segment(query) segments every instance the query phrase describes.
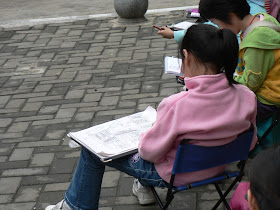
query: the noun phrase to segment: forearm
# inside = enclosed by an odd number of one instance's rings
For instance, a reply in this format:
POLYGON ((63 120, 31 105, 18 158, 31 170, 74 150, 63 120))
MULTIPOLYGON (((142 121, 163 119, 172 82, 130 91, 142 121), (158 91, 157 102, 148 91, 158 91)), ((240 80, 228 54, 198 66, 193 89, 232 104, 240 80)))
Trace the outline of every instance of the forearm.
POLYGON ((238 72, 238 68, 243 70, 239 71, 243 74, 238 73, 234 75, 234 78, 238 83, 246 85, 249 89, 255 92, 258 90, 264 81, 266 77, 268 70, 273 66, 274 62, 274 58, 273 51, 269 51, 260 49, 248 48, 244 54, 244 66, 240 65, 237 69, 238 72))

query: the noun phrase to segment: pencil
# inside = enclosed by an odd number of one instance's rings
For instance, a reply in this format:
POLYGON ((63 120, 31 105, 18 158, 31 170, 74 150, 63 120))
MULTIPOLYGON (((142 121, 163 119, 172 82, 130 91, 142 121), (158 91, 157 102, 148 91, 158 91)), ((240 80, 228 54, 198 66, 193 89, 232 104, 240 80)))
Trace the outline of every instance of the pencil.
POLYGON ((163 30, 162 29, 153 25, 153 27, 159 30, 163 30))

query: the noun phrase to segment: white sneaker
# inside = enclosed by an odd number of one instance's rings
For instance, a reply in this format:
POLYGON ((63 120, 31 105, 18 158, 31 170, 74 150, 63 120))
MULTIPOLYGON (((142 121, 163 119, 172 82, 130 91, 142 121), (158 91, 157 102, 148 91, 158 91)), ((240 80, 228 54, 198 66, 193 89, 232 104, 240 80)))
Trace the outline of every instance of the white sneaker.
POLYGON ((141 185, 141 183, 137 180, 139 179, 135 179, 133 184, 132 191, 135 196, 138 197, 139 203, 141 205, 146 205, 155 203, 155 198, 150 188, 149 187, 145 187, 141 185))
POLYGON ((50 205, 45 208, 45 210, 72 210, 72 208, 66 203, 64 199, 55 205, 50 205))

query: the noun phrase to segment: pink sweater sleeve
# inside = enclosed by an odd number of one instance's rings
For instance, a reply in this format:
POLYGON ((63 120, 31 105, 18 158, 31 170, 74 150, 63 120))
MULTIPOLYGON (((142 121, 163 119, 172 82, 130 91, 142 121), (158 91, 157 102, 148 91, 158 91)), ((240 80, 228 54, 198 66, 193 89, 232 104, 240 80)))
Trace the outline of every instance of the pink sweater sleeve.
POLYGON ((175 102, 171 103, 171 98, 166 98, 158 105, 157 115, 157 119, 152 128, 140 136, 139 151, 142 158, 151 162, 156 163, 161 162, 168 152, 174 145, 174 141, 178 134, 178 130, 173 128, 178 126, 178 119, 176 119, 178 109, 176 109, 176 105, 172 107, 175 102))

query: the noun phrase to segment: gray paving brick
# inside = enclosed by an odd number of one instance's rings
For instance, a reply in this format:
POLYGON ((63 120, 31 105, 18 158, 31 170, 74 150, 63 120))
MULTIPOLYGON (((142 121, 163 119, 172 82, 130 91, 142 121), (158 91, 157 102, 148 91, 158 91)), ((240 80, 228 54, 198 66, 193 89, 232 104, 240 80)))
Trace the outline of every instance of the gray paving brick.
POLYGON ((64 182, 68 182, 71 180, 72 174, 52 174, 54 175, 47 174, 49 175, 26 176, 22 178, 22 185, 40 185, 50 183, 50 184, 64 182))
POLYGON ((76 42, 72 42, 68 41, 67 43, 66 41, 62 43, 61 46, 63 48, 69 48, 67 47, 72 48, 75 46, 76 42))
POLYGON ((51 184, 47 184, 44 191, 48 192, 57 191, 66 191, 70 184, 70 182, 66 182, 68 183, 59 183, 51 184))
POLYGON ((41 52, 42 51, 32 51, 28 52, 26 56, 40 56, 41 52))
POLYGON ((11 155, 9 159, 9 161, 27 160, 31 158, 29 157, 31 157, 34 150, 33 148, 24 148, 22 149, 15 149, 11 155))
POLYGON ((60 158, 79 158, 80 156, 80 151, 75 151, 71 152, 69 154, 69 152, 64 154, 60 156, 57 157, 60 158))
POLYGON ((82 30, 71 30, 71 28, 68 34, 68 36, 80 36, 82 34, 82 30))
POLYGON ((8 156, 0 156, 0 163, 5 162, 8 160, 8 156))
POLYGON ((52 38, 48 44, 48 46, 52 46, 53 45, 57 46, 58 45, 62 45, 60 44, 64 41, 60 39, 55 39, 54 37, 53 40, 52 38))
POLYGON ((10 203, 11 202, 13 197, 12 194, 8 194, 10 195, 1 195, 0 198, 0 204, 6 203, 10 203))
POLYGON ((94 112, 86 112, 82 113, 78 113, 75 117, 74 120, 77 121, 91 121, 94 115, 94 112))
POLYGON ((120 101, 118 105, 120 109, 121 108, 132 108, 136 107, 137 103, 136 101, 120 101))
POLYGON ((13 96, 14 99, 18 99, 22 98, 21 99, 38 97, 42 97, 46 96, 47 93, 45 92, 42 92, 38 93, 34 93, 22 94, 18 94, 13 96))
POLYGON ((48 130, 46 134, 45 139, 55 139, 53 140, 58 139, 62 139, 65 134, 65 129, 61 130, 59 130, 58 128, 54 130, 48 130))
POLYGON ((96 67, 99 69, 109 69, 107 68, 111 69, 113 66, 113 62, 106 62, 102 61, 104 62, 99 62, 98 66, 96 67))
POLYGON ((18 160, 20 161, 10 161, 0 162, 0 167, 2 170, 6 169, 10 169, 23 168, 28 166, 28 162, 29 162, 28 160, 24 161, 22 160, 18 160))
POLYGON ((170 95, 178 93, 178 89, 176 88, 162 88, 160 91, 160 96, 170 96, 170 95))
POLYGON ((18 108, 22 106, 25 102, 27 100, 23 99, 14 99, 10 100, 7 104, 6 107, 11 108, 18 108))
POLYGON ((68 91, 68 92, 65 97, 67 99, 82 98, 84 96, 85 90, 72 90, 68 91))
POLYGON ((92 75, 90 74, 80 74, 75 77, 75 81, 89 81, 91 79, 92 75))
POLYGON ((20 188, 16 195, 15 202, 23 202, 36 201, 39 196, 39 194, 42 188, 41 186, 22 186, 24 187, 20 187, 20 188))
POLYGON ((23 132, 27 130, 29 125, 30 125, 30 122, 16 122, 18 123, 13 123, 8 130, 8 132, 12 132, 10 133, 15 132, 15 133, 18 132, 23 132))
POLYGON ((4 128, 9 126, 12 122, 12 118, 4 118, 0 120, 0 128, 4 128))
POLYGON ((145 93, 147 94, 142 94, 130 95, 122 96, 121 99, 122 100, 139 99, 144 98, 154 97, 157 97, 158 95, 158 93, 145 93))
POLYGON ((55 118, 57 119, 61 118, 65 119, 63 118, 72 118, 74 115, 77 109, 75 108, 71 108, 67 109, 59 109, 57 113, 55 118))
POLYGON ((139 74, 134 74, 122 75, 118 75, 114 77, 111 78, 114 79, 126 79, 133 78, 131 79, 135 78, 139 78, 144 76, 143 75, 142 73, 137 73, 139 74))
POLYGON ((69 58, 68 62, 66 63, 70 64, 81 63, 84 59, 84 57, 72 57, 74 58, 69 58))
MULTIPOLYGON (((2 145, 0 149, 0 155, 10 155, 14 147, 14 144, 8 144, 6 145, 2 145)), ((1 136, 3 136, 2 134, 1 136)))
POLYGON ((21 177, 11 177, 9 178, 0 178, 0 183, 1 187, 0 190, 0 194, 11 194, 16 192, 19 186, 21 181, 21 177))
POLYGON ((39 113, 44 114, 53 114, 57 112, 59 108, 59 106, 57 105, 55 106, 50 106, 42 107, 39 112, 39 113))
POLYGON ((42 104, 42 102, 37 102, 33 103, 26 103, 23 108, 22 111, 37 111, 41 108, 42 104))
POLYGON ((34 89, 33 92, 43 92, 47 91, 47 92, 53 87, 50 85, 39 85, 41 84, 37 85, 34 89))
POLYGON ((124 79, 115 79, 113 80, 109 80, 106 85, 108 87, 121 87, 124 81, 124 79))
POLYGON ((117 96, 114 96, 110 97, 103 97, 100 102, 100 105, 105 106, 116 105, 118 103, 119 99, 119 97, 117 96))
POLYGON ((17 209, 26 210, 30 210, 34 208, 32 207, 34 207, 36 203, 34 202, 29 202, 25 203, 18 203, 6 204, 0 205, 0 209, 19 210, 17 209))
POLYGON ((52 89, 49 93, 50 97, 52 95, 66 95, 64 94, 68 91, 69 87, 56 87, 52 89))
POLYGON ((31 121, 35 121, 44 120, 53 119, 53 116, 51 115, 39 115, 41 116, 36 116, 32 117, 34 116, 28 117, 19 117, 14 121, 17 122, 26 122, 30 123, 31 121))
MULTIPOLYGON (((200 210, 210 209, 211 207, 215 207, 213 206, 215 205, 217 201, 203 201, 199 202, 197 209, 200 210)), ((222 204, 216 209, 219 210, 224 210, 225 208, 226 207, 222 204)))
POLYGON ((55 192, 45 192, 41 193, 36 206, 36 209, 42 209, 42 210, 46 208, 46 206, 55 204, 61 201, 61 200, 64 196, 65 191, 59 191, 55 192))
POLYGON ((64 83, 71 83, 72 80, 67 78, 68 79, 56 79, 55 77, 55 80, 51 80, 51 78, 47 78, 49 79, 43 79, 46 80, 39 83, 44 84, 60 84, 60 85, 64 83))
POLYGON ((54 100, 58 100, 64 98, 61 96, 47 96, 43 97, 39 97, 33 98, 28 99, 29 104, 31 102, 41 102, 54 100))
POLYGON ((48 168, 45 168, 42 167, 38 168, 24 168, 12 169, 4 170, 2 174, 4 176, 26 176, 33 175, 46 174, 48 170, 48 168))
MULTIPOLYGON (((17 139, 22 137, 24 135, 21 133, 5 133, 1 135, 0 134, 0 139, 10 139, 8 140, 12 142, 11 139, 16 138, 17 138, 17 139)), ((2 142, 5 143, 5 141, 2 142)), ((1 148, 0 150, 1 152, 1 148)))
POLYGON ((102 94, 103 93, 95 93, 93 94, 86 94, 84 97, 83 101, 86 102, 91 102, 100 101, 102 94))
POLYGON ((32 157, 31 166, 37 167, 40 166, 47 166, 51 165, 52 162, 54 158, 54 153, 42 153, 40 154, 35 154, 33 158, 32 157))
POLYGON ((138 200, 135 196, 131 195, 132 196, 120 196, 116 198, 116 205, 126 205, 137 204, 139 203, 138 200))
POLYGON ((102 187, 106 188, 107 187, 115 187, 117 186, 120 175, 121 172, 117 171, 107 171, 109 172, 105 172, 103 178, 102 187))
POLYGON ((72 173, 74 170, 74 166, 76 162, 76 158, 70 158, 68 159, 61 159, 54 161, 54 162, 50 170, 50 174, 54 174, 67 173, 72 173))
POLYGON ((60 141, 58 140, 51 140, 47 141, 42 141, 36 142, 38 141, 32 142, 20 142, 18 145, 19 148, 32 147, 44 147, 58 145, 60 144, 60 141))

